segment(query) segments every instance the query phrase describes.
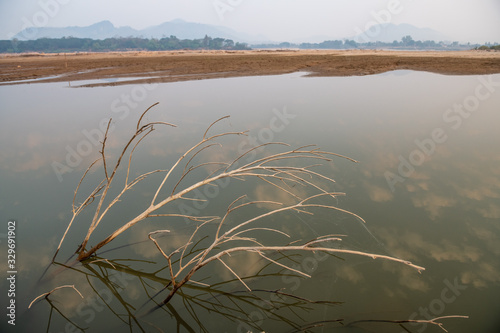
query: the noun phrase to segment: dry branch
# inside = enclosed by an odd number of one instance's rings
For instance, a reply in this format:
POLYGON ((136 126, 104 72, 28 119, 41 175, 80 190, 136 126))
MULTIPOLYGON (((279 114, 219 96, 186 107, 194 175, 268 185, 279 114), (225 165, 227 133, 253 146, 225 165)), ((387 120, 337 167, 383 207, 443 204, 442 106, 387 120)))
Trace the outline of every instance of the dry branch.
MULTIPOLYGON (((249 287, 243 280, 222 258, 237 252, 256 253, 273 265, 307 277, 308 275, 285 264, 272 259, 264 253, 271 251, 318 251, 366 256, 374 259, 379 258, 398 262, 414 268, 420 272, 425 269, 404 260, 388 256, 344 249, 328 246, 332 243, 339 242, 342 237, 335 235, 321 235, 300 245, 294 235, 284 232, 277 226, 270 225, 262 226, 256 223, 280 214, 289 212, 313 214, 316 209, 332 210, 351 215, 363 221, 358 215, 340 208, 331 203, 336 197, 345 194, 329 190, 329 186, 335 182, 331 177, 314 170, 318 166, 317 162, 330 162, 332 157, 344 158, 353 162, 358 162, 345 156, 323 151, 311 144, 294 149, 282 142, 270 142, 251 148, 228 161, 197 161, 204 153, 216 148, 224 148, 217 140, 228 137, 246 135, 246 132, 225 132, 210 134, 217 124, 228 117, 222 117, 208 126, 201 139, 177 159, 175 163, 166 170, 156 170, 144 173, 129 182, 131 166, 134 153, 143 140, 153 132, 156 125, 176 126, 165 122, 140 123, 154 104, 141 115, 137 123, 135 132, 121 151, 114 165, 110 166, 105 151, 108 134, 107 130, 102 143, 101 158, 103 162, 104 178, 80 206, 73 205, 73 215, 56 252, 55 257, 76 217, 99 197, 89 229, 78 250, 78 261, 87 259, 124 232, 138 223, 152 217, 174 218, 182 217, 199 223, 187 242, 169 254, 165 253, 153 236, 158 233, 169 232, 163 229, 149 234, 149 238, 167 261, 169 269, 171 291, 163 303, 168 303, 171 298, 184 284, 188 283, 197 271, 213 261, 219 261, 250 291, 249 287), (297 203, 287 205, 277 201, 252 201, 243 196, 236 199, 230 204, 222 218, 211 216, 195 216, 161 212, 160 209, 177 200, 201 200, 188 196, 194 191, 206 186, 217 186, 217 181, 223 179, 245 180, 253 179, 285 193, 297 203), (112 207, 134 186, 154 173, 164 173, 163 179, 159 182, 149 205, 141 212, 118 228, 91 248, 87 250, 87 244, 112 207), (125 185, 114 198, 106 200, 122 160, 128 153, 128 162, 125 172, 125 185), (235 212, 259 204, 274 207, 253 217, 243 220, 231 221, 233 225, 227 223, 235 212), (281 236, 290 240, 287 245, 277 244, 268 244, 257 238, 248 237, 248 232, 257 231, 276 234, 278 240, 281 236), (210 243, 201 249, 194 249, 199 243, 194 241, 196 236, 210 223, 217 223, 216 232, 210 235, 210 243), (242 164, 243 159, 258 150, 272 147, 281 148, 281 152, 273 153, 242 164), (196 170, 213 165, 217 166, 216 170, 201 180, 190 182, 190 175, 196 170), (300 185, 307 194, 298 195, 294 190, 294 185, 300 185), (172 182, 173 174, 179 174, 178 178, 172 182), (168 184, 173 184, 170 189, 164 189, 168 184)), ((97 161, 96 160, 85 172, 75 192, 75 200, 81 184, 97 161)))
MULTIPOLYGON (((221 258, 238 252, 255 253, 271 263, 294 273, 309 277, 306 273, 274 260, 265 255, 265 252, 303 251, 309 251, 313 252, 320 251, 328 253, 356 255, 368 257, 375 259, 383 259, 401 263, 413 268, 420 272, 426 269, 408 261, 384 255, 353 250, 334 248, 326 245, 332 242, 342 241, 341 235, 321 235, 301 245, 291 245, 295 242, 284 245, 267 246, 252 238, 241 237, 243 233, 259 230, 273 232, 290 238, 291 236, 278 229, 269 227, 256 227, 255 224, 265 218, 284 212, 310 208, 325 208, 336 209, 337 207, 316 204, 308 202, 321 197, 331 197, 333 193, 326 193, 314 194, 296 204, 274 209, 243 221, 239 221, 236 225, 222 233, 223 225, 229 215, 240 209, 261 202, 258 201, 239 203, 245 196, 241 197, 232 202, 227 209, 226 213, 219 223, 213 242, 202 251, 192 257, 188 260, 184 258, 184 254, 198 230, 209 222, 204 223, 195 230, 180 255, 178 267, 172 266, 172 256, 180 252, 176 251, 169 256, 163 255, 167 258, 172 282, 172 288, 162 304, 166 304, 183 285, 189 282, 194 274, 200 269, 213 261, 219 261, 240 281, 247 290, 252 291, 242 278, 221 258), (243 246, 245 242, 252 245, 243 246)), ((154 241, 161 253, 163 252, 158 243, 154 241)))
POLYGON ((42 294, 37 297, 29 304, 28 309, 39 299, 44 297, 46 298, 51 295, 51 294, 57 290, 64 288, 71 288, 75 290, 79 295, 81 298, 85 298, 83 296, 74 285, 64 285, 55 288, 52 290, 46 293, 42 294))
POLYGON ((385 320, 377 319, 369 320, 371 319, 353 321, 347 324, 346 323, 346 327, 361 323, 366 323, 370 322, 374 323, 378 322, 379 323, 395 323, 399 324, 410 323, 422 323, 435 325, 442 329, 443 331, 448 332, 444 327, 442 322, 438 322, 438 320, 454 318, 459 318, 468 319, 469 317, 468 316, 458 315, 450 315, 448 316, 442 316, 427 320, 385 320))

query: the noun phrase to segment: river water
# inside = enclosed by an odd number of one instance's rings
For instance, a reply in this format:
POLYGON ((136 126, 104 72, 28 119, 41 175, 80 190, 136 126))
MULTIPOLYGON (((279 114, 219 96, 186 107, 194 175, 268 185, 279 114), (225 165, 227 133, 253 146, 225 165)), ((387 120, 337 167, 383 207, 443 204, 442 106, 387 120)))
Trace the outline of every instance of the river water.
MULTIPOLYGON (((439 320, 449 332, 497 332, 500 327, 500 97, 500 76, 446 76, 416 71, 397 71, 373 76, 313 78, 300 74, 92 88, 79 88, 74 86, 93 82, 35 83, 0 87, 0 165, 1 193, 0 206, 2 263, 1 299, 4 310, 15 300, 15 328, 7 315, 1 322, 2 332, 102 332, 106 331, 187 332, 203 331, 214 332, 440 332, 439 326, 421 322, 390 323, 459 315, 470 318, 444 318, 439 320), (220 144, 198 154, 199 162, 231 160, 252 147, 273 142, 286 142, 293 148, 314 144, 324 150, 354 158, 358 164, 337 156, 314 169, 335 180, 330 189, 347 194, 336 198, 334 205, 362 217, 366 223, 353 215, 330 210, 314 210, 314 215, 294 211, 262 222, 261 228, 271 225, 304 242, 322 235, 344 235, 337 248, 395 257, 425 268, 422 272, 400 263, 349 254, 327 255, 321 252, 270 252, 268 258, 311 275, 306 279, 253 253, 238 253, 224 259, 225 265, 216 261, 200 269, 192 279, 205 284, 187 284, 167 305, 153 311, 155 302, 165 299, 169 274, 165 259, 146 235, 154 230, 171 230, 158 239, 165 252, 185 244, 199 223, 182 218, 154 218, 130 228, 96 254, 86 265, 72 263, 71 256, 85 236, 97 201, 79 216, 65 239, 55 264, 51 264, 52 257, 71 217, 74 191, 86 169, 99 155, 104 131, 112 117, 106 148, 110 163, 115 161, 144 110, 158 102, 143 118, 143 122, 163 121, 175 124, 176 128, 160 126, 137 148, 130 177, 152 170, 169 169, 183 152, 201 139, 207 127, 215 120, 230 114, 210 129, 210 133, 249 131, 246 136, 232 136, 218 140, 220 144), (15 267, 8 268, 8 222, 15 220, 15 267), (62 285, 74 285, 83 297, 70 287, 57 290, 28 307, 34 298, 62 285), (253 291, 249 293, 232 271, 242 278, 253 291), (8 295, 10 290, 15 275, 15 298, 8 295)), ((192 193, 193 200, 179 201, 165 208, 164 213, 222 217, 231 201, 246 193, 248 200, 294 202, 290 196, 258 179, 246 178, 221 182, 192 193)), ((159 172, 126 193, 89 240, 92 246, 146 208, 162 179, 159 172)), ((75 203, 81 203, 104 175, 101 163, 92 170, 80 187, 75 203)), ((251 235, 266 244, 284 244, 284 235, 262 231, 251 235)), ((284 150, 283 145, 270 145, 243 156, 246 161, 284 150)), ((238 212, 231 224, 269 209, 269 205, 261 204, 238 212)), ((214 234, 213 222, 194 237, 201 248, 214 234)), ((193 173, 193 179, 202 179, 215 169, 208 165, 193 173)), ((123 186, 124 177, 121 172, 111 190, 115 196, 123 186)), ((294 186, 291 191, 308 192, 294 186)))

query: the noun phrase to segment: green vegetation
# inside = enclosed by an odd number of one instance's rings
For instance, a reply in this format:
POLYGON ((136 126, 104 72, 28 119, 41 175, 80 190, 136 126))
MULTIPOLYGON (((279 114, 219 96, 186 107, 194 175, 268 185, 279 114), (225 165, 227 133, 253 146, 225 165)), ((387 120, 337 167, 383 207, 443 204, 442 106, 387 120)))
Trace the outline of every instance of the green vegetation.
MULTIPOLYGON (((245 43, 235 42, 230 39, 206 37, 199 39, 179 39, 174 36, 157 39, 149 39, 133 37, 121 38, 111 38, 100 40, 85 38, 64 37, 56 39, 50 38, 44 38, 26 41, 12 40, 0 40, 0 53, 44 52, 49 53, 76 52, 138 51, 158 51, 187 49, 192 50, 248 50, 252 49, 245 43)), ((417 50, 500 50, 500 45, 460 44, 456 42, 448 43, 442 42, 414 40, 411 36, 404 36, 401 40, 388 43, 379 41, 375 42, 359 43, 353 40, 330 40, 319 43, 306 43, 296 44, 288 42, 251 45, 254 48, 264 49, 269 48, 294 49, 384 49, 417 50)))
POLYGON ((0 53, 44 52, 49 53, 72 52, 95 52, 118 51, 132 51, 137 50, 156 51, 190 49, 231 50, 246 50, 250 48, 244 43, 234 42, 233 40, 221 38, 213 38, 206 36, 202 39, 187 39, 181 40, 174 36, 160 38, 162 39, 126 38, 110 38, 102 40, 95 40, 88 38, 82 38, 66 37, 58 39, 44 38, 26 41, 12 40, 4 40, 0 41, 0 53))
POLYGON ((286 42, 278 44, 269 44, 251 45, 255 48, 286 48, 309 49, 398 49, 411 50, 415 49, 424 50, 468 50, 480 45, 460 44, 457 42, 449 43, 441 42, 437 42, 429 40, 425 41, 416 41, 410 36, 405 36, 399 41, 394 41, 390 43, 377 41, 377 42, 358 43, 353 40, 332 40, 319 43, 308 43, 294 44, 286 42))
POLYGON ((477 50, 495 51, 500 51, 500 44, 493 45, 487 44, 488 45, 483 45, 479 47, 474 48, 477 50))

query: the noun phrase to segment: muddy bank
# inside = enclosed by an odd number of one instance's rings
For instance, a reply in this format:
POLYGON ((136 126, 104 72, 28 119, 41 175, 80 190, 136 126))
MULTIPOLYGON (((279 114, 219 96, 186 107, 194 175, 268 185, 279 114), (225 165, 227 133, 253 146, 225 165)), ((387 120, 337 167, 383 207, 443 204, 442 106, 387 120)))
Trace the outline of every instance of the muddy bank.
POLYGON ((119 82, 104 82, 85 85, 86 86, 100 86, 152 82, 170 82, 230 77, 285 74, 301 71, 313 76, 344 76, 377 74, 393 70, 417 70, 452 75, 463 75, 500 73, 500 52, 473 51, 443 52, 382 51, 366 50, 332 51, 333 50, 267 51, 252 50, 254 51, 186 51, 105 53, 42 55, 0 55, 0 85, 39 82, 73 82, 78 85, 76 81, 120 78, 119 82))

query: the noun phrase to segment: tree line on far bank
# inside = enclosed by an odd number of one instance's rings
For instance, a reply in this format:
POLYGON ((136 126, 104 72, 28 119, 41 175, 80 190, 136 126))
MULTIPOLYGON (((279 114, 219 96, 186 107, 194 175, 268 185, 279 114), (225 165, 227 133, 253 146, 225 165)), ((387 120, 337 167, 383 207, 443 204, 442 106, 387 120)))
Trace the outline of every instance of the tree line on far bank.
POLYGON ((42 38, 34 40, 22 41, 16 39, 10 40, 0 40, 0 53, 24 53, 28 52, 51 53, 78 52, 138 51, 161 51, 186 49, 191 50, 248 50, 253 48, 262 49, 380 49, 454 50, 468 50, 472 49, 500 51, 500 44, 488 44, 484 45, 476 44, 461 44, 457 42, 449 43, 430 41, 418 41, 409 36, 405 36, 401 40, 390 43, 382 42, 373 42, 359 43, 353 40, 330 40, 319 43, 306 43, 296 44, 288 42, 252 45, 252 48, 246 43, 235 42, 230 39, 206 37, 199 39, 179 39, 174 36, 157 39, 150 39, 134 37, 123 37, 98 40, 87 38, 64 37, 60 38, 42 38))
POLYGON ((35 52, 53 53, 72 52, 97 52, 120 51, 133 51, 137 50, 154 51, 193 49, 226 50, 246 50, 250 49, 246 43, 235 42, 230 39, 205 37, 201 39, 179 39, 173 36, 157 39, 151 39, 130 37, 128 38, 110 38, 102 40, 96 40, 88 38, 62 37, 64 38, 42 38, 34 40, 23 41, 15 40, 0 40, 0 53, 12 53, 35 52))
POLYGON ((494 51, 500 51, 500 45, 483 45, 479 47, 474 48, 477 50, 481 50, 494 51))
POLYGON ((446 42, 438 42, 431 40, 422 41, 420 40, 414 40, 410 35, 402 37, 400 41, 395 40, 392 42, 383 42, 379 41, 362 43, 347 39, 343 40, 329 40, 318 43, 302 43, 298 44, 294 43, 284 42, 277 44, 266 44, 252 45, 253 48, 285 48, 308 49, 392 49, 396 50, 400 49, 407 50, 469 50, 474 48, 478 48, 482 45, 476 44, 473 45, 469 43, 465 44, 461 44, 458 42, 444 43, 446 42))

